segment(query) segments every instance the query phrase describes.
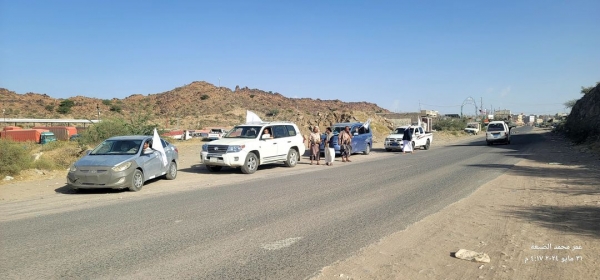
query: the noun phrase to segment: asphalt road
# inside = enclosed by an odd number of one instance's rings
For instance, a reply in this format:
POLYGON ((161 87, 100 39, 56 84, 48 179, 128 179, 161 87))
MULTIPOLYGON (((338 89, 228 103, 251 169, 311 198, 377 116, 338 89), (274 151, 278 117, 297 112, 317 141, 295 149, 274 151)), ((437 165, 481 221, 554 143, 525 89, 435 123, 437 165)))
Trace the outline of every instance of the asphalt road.
MULTIPOLYGON (((544 139, 539 135, 526 133, 530 128, 517 128, 511 145, 486 146, 483 136, 474 141, 403 155, 398 153, 380 160, 332 168, 322 168, 304 175, 282 172, 275 177, 142 199, 78 210, 1 222, 0 270, 4 279, 40 279, 63 278, 92 279, 112 278, 141 279, 303 279, 313 276, 323 267, 352 255, 359 250, 467 196, 483 184, 497 177, 527 154, 531 146, 544 139), (484 168, 491 165, 505 168, 484 168)), ((415 243, 415 247, 432 245, 415 243)))

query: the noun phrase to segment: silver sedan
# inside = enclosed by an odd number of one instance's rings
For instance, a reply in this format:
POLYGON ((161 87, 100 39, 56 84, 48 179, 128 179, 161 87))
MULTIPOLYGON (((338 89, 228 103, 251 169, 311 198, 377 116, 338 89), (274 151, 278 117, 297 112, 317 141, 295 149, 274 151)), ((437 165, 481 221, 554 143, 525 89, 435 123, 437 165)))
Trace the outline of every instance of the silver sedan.
POLYGON ((175 146, 162 139, 158 144, 163 146, 164 154, 153 148, 158 148, 156 143, 151 143, 152 136, 118 136, 107 139, 70 167, 67 177, 67 182, 74 190, 81 189, 93 189, 102 188, 123 189, 127 188, 132 191, 140 191, 145 181, 162 176, 169 180, 175 179, 177 175, 178 150, 175 146), (149 143, 150 147, 144 147, 145 143, 149 143))

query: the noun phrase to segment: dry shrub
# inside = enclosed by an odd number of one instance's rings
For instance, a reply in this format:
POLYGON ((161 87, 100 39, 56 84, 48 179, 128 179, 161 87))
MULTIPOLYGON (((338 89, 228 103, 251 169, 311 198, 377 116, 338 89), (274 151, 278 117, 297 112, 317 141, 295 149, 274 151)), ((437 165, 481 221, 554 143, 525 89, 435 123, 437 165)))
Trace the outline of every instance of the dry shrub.
POLYGON ((29 143, 15 142, 8 140, 0 139, 0 176, 13 175, 18 175, 21 171, 29 168, 32 161, 30 153, 33 149, 29 146, 33 145, 29 143))
POLYGON ((58 169, 63 169, 67 168, 76 161, 83 155, 84 151, 77 143, 67 142, 62 142, 65 143, 49 151, 44 152, 40 160, 51 160, 53 168, 47 170, 58 169))
POLYGON ((56 166, 52 160, 46 157, 42 156, 37 160, 34 161, 31 166, 33 168, 43 170, 52 170, 56 169, 56 166))

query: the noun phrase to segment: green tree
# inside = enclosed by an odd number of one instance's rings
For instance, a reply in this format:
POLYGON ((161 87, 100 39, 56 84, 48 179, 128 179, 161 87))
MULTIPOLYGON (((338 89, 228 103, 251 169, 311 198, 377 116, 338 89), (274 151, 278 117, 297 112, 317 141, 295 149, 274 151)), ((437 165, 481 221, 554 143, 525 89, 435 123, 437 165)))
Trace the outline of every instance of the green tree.
POLYGON ((565 108, 569 109, 573 108, 573 107, 576 103, 579 100, 578 99, 574 99, 567 101, 562 104, 566 107, 565 108))
POLYGON ((110 111, 119 113, 123 110, 122 109, 120 105, 113 105, 111 106, 110 107, 110 111))
POLYGON ((112 101, 108 99, 104 99, 103 101, 102 99, 102 104, 107 105, 105 106, 110 106, 112 103, 112 101))
POLYGON ((585 87, 582 86, 581 89, 581 94, 588 94, 590 92, 596 87, 600 84, 600 80, 598 83, 597 81, 595 86, 585 87))
POLYGON ((205 100, 209 98, 209 96, 205 94, 200 97, 201 100, 205 100))
POLYGON ((66 114, 70 113, 71 109, 74 105, 74 101, 70 100, 71 99, 67 99, 60 102, 58 109, 57 107, 57 112, 61 114, 66 114))
POLYGON ((115 136, 126 135, 130 135, 129 129, 127 124, 124 119, 118 118, 106 118, 102 120, 102 121, 91 126, 83 132, 78 140, 81 143, 93 146, 108 138, 115 136))

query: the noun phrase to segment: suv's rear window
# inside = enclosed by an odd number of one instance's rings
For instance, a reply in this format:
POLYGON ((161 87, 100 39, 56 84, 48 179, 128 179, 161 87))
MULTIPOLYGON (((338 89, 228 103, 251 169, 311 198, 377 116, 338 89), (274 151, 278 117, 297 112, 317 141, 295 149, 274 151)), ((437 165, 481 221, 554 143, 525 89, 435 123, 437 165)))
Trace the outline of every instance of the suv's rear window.
POLYGON ((296 136, 297 134, 297 133, 293 125, 286 125, 288 136, 296 136))
POLYGON ((491 131, 504 131, 504 126, 501 124, 497 123, 493 123, 488 125, 488 129, 486 130, 491 131))

